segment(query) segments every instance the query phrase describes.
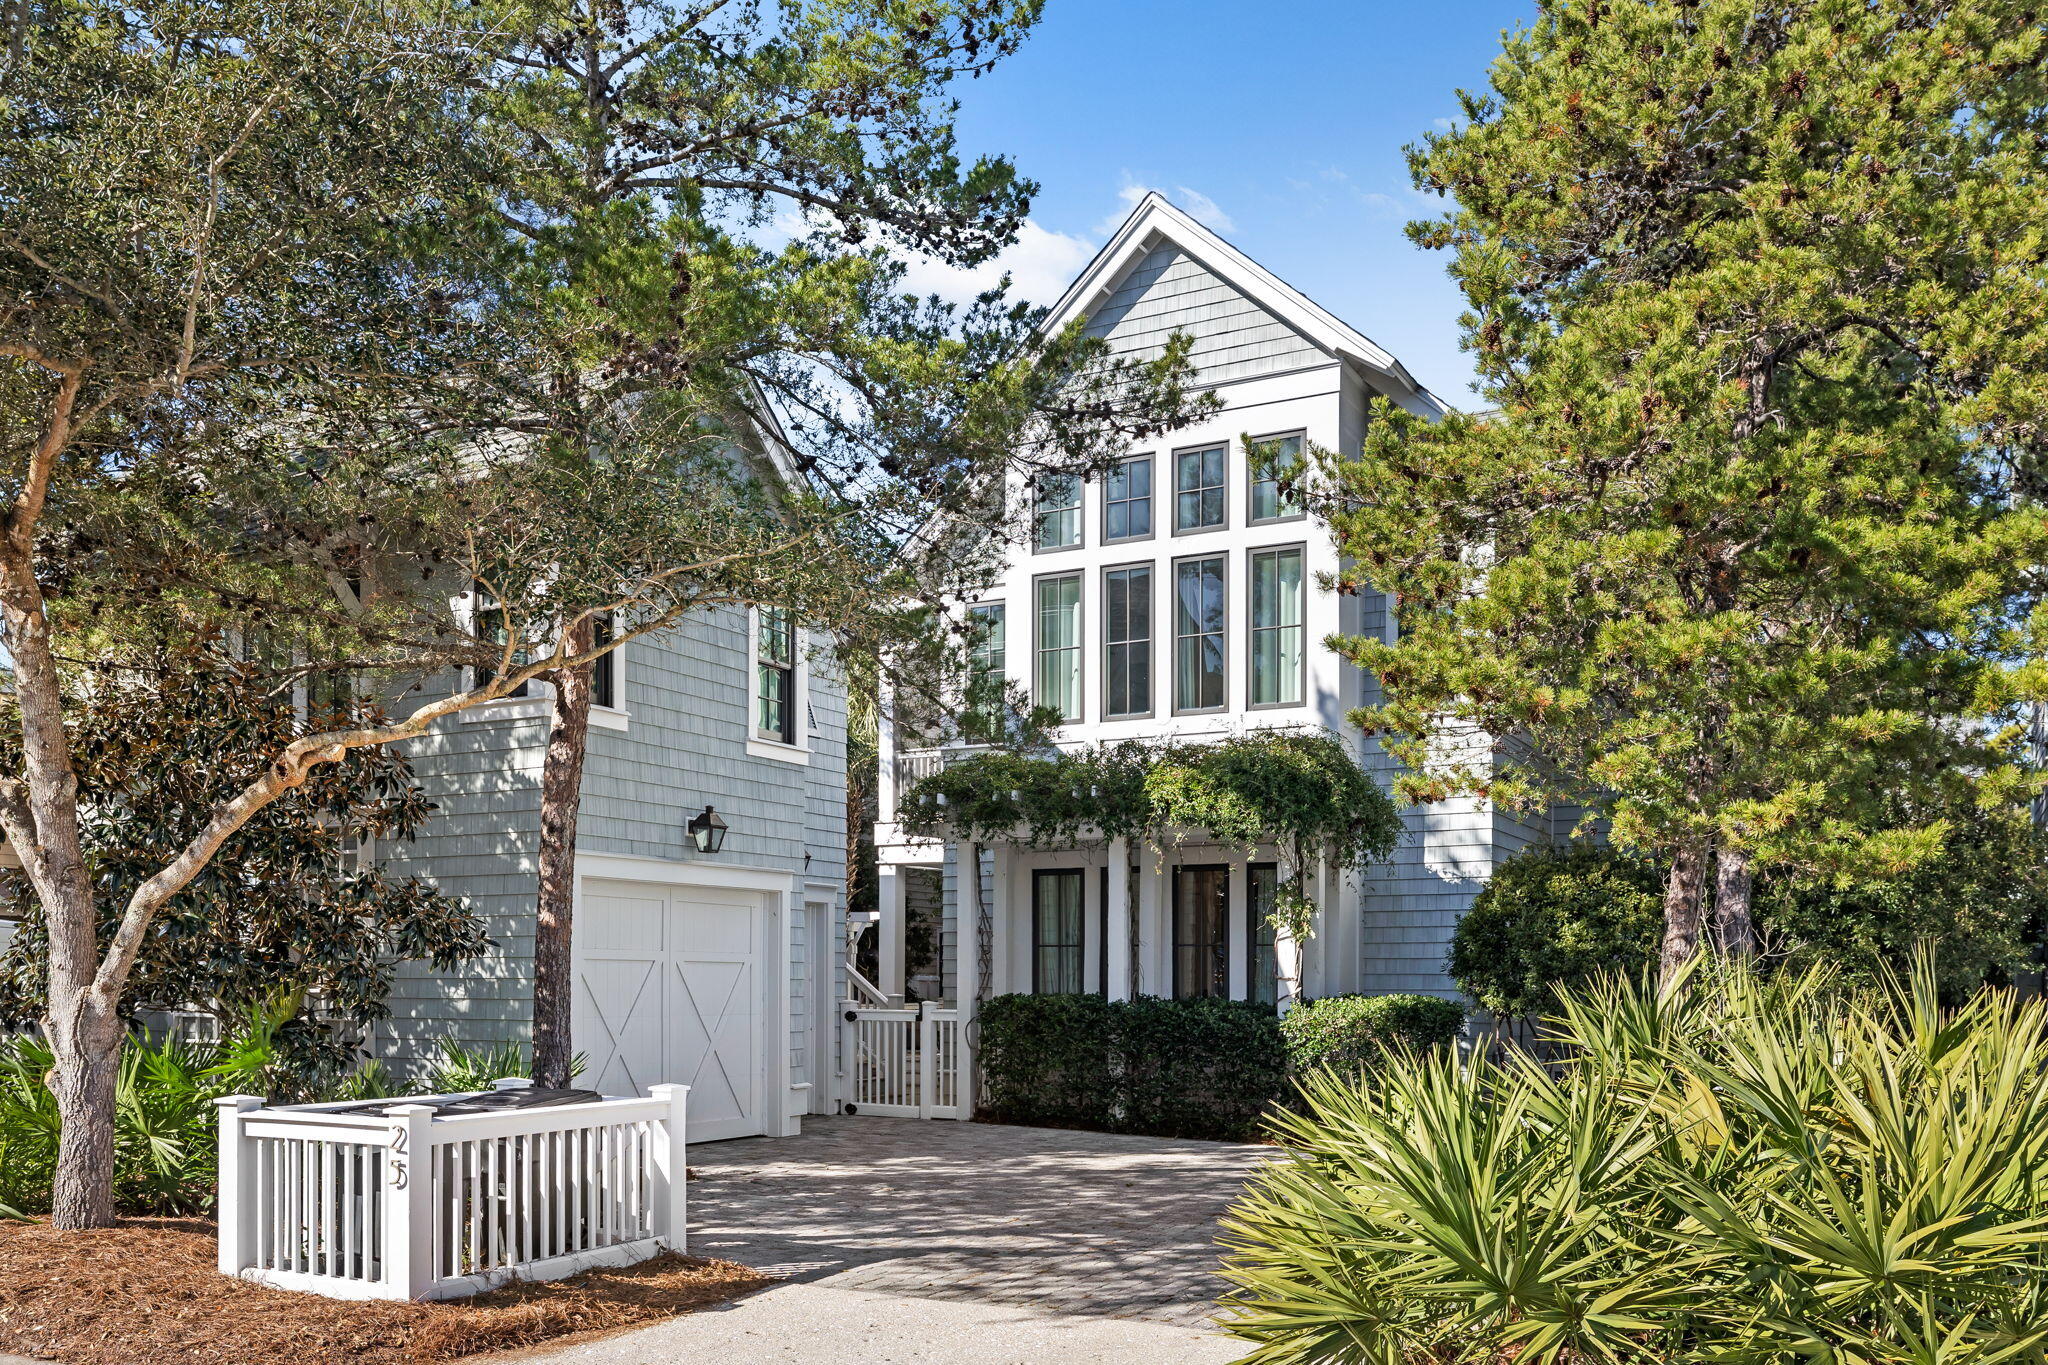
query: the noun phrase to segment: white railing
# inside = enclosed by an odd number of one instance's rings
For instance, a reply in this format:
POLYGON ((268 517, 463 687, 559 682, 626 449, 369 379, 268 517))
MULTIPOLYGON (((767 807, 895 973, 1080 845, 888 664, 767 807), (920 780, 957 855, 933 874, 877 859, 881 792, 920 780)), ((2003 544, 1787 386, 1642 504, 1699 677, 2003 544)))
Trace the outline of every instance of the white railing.
MULTIPOLYGON (((262 1107, 262 1100, 242 1095, 220 1100, 219 1267, 225 1274, 338 1298, 443 1299, 481 1292, 515 1279, 551 1279, 602 1265, 623 1265, 686 1246, 685 1085, 652 1086, 651 1096, 441 1117, 432 1104, 405 1101, 373 1114, 335 1112, 335 1105, 262 1107)), ((499 1090, 527 1084, 500 1081, 499 1090)))
POLYGON ((876 1008, 843 1001, 846 1026, 842 1036, 849 1055, 845 1104, 847 1113, 932 1119, 967 1119, 972 1115, 965 1080, 969 1073, 962 1012, 956 1008, 943 1008, 927 1003, 916 1007, 876 1008))

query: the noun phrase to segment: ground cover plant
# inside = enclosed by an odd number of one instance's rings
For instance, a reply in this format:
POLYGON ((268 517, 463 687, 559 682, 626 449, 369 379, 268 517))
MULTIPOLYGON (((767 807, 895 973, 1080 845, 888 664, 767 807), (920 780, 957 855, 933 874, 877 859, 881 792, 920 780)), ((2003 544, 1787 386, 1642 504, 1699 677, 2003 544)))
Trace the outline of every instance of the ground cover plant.
POLYGON ((770 1278, 731 1263, 669 1254, 629 1267, 594 1270, 567 1280, 515 1285, 468 1299, 437 1303, 340 1301, 237 1281, 216 1272, 214 1226, 197 1219, 127 1219, 117 1228, 62 1234, 45 1223, 0 1225, 0 1352, 18 1352, 78 1365, 384 1365, 453 1359, 667 1318, 758 1289, 770 1278))
POLYGON ((1923 961, 1910 982, 1850 989, 1820 970, 1765 978, 1743 967, 1685 974, 1666 992, 1614 984, 1566 994, 1547 1027, 1560 1060, 1432 1054, 1392 1058, 1366 1086, 1333 1072, 1308 1084, 1306 1112, 1276 1115, 1272 1129, 1293 1157, 1264 1170, 1226 1220, 1227 1328, 1249 1344, 1248 1363, 1657 1361, 1776 1365, 1805 1360, 1889 1365, 2042 1360, 2048 1316, 2048 1006, 1987 990, 1945 1010, 1932 967, 1923 961))

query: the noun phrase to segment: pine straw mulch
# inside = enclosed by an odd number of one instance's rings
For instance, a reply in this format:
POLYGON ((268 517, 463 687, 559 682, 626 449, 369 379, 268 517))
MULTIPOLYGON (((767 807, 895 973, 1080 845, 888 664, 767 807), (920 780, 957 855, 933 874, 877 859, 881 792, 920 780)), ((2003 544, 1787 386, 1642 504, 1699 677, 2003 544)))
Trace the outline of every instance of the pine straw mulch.
POLYGON ((352 1302, 264 1287, 218 1274, 213 1224, 198 1219, 136 1219, 115 1228, 85 1233, 59 1233, 39 1223, 0 1223, 0 1349, 77 1365, 413 1365, 655 1321, 736 1297, 772 1282, 772 1278, 731 1263, 667 1254, 630 1267, 596 1270, 560 1281, 515 1284, 484 1295, 444 1303, 352 1302))

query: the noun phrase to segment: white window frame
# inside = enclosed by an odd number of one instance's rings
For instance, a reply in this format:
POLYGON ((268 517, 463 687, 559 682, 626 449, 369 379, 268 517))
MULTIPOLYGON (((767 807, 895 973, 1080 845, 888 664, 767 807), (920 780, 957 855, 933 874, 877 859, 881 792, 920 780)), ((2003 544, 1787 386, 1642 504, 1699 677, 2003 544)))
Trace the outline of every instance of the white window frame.
POLYGON ((745 702, 744 721, 747 754, 753 756, 802 765, 810 763, 812 729, 807 720, 810 704, 810 673, 808 632, 799 622, 794 625, 793 702, 795 743, 789 743, 762 736, 757 731, 756 720, 761 608, 753 605, 746 612, 747 653, 745 675, 745 702))
POLYGON ((1307 547, 1304 541, 1252 547, 1246 551, 1243 602, 1245 709, 1249 711, 1280 710, 1307 706, 1310 651, 1308 616, 1311 597, 1307 547), (1256 615, 1258 565, 1262 557, 1288 553, 1300 555, 1302 569, 1299 605, 1301 621, 1296 627, 1259 627, 1256 615), (1297 701, 1256 702, 1257 645, 1260 632, 1298 629, 1301 636, 1301 657, 1296 679, 1297 701))
POLYGON ((1030 702, 1034 710, 1044 704, 1039 685, 1042 656, 1045 650, 1041 596, 1043 585, 1054 581, 1073 580, 1076 586, 1074 641, 1075 671, 1074 690, 1075 712, 1072 716, 1063 716, 1055 723, 1062 725, 1086 723, 1087 710, 1088 634, 1087 577, 1080 569, 1038 574, 1031 579, 1030 609, 1031 616, 1030 702))
MULTIPOLYGON (((481 724, 512 720, 548 720, 552 711, 552 686, 540 678, 529 679, 526 695, 501 698, 477 704, 458 713, 462 724, 481 724)), ((604 706, 593 702, 589 711, 589 723, 592 728, 623 732, 630 729, 630 711, 621 705, 604 706)), ((625 699, 628 679, 627 644, 622 643, 611 650, 614 702, 625 699)), ((463 631, 474 633, 476 595, 472 592, 451 598, 451 607, 463 631)), ((469 666, 463 665, 465 679, 469 674, 469 666)))

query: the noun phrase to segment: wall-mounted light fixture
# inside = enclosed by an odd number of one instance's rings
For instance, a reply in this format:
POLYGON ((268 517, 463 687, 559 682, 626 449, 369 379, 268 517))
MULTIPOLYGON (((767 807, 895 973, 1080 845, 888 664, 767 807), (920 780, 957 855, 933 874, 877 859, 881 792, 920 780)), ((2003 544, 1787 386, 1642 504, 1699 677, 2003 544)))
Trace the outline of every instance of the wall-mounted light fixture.
POLYGON ((712 806, 708 804, 703 811, 688 822, 686 829, 693 839, 699 852, 710 854, 720 852, 728 827, 727 823, 719 817, 712 806))

